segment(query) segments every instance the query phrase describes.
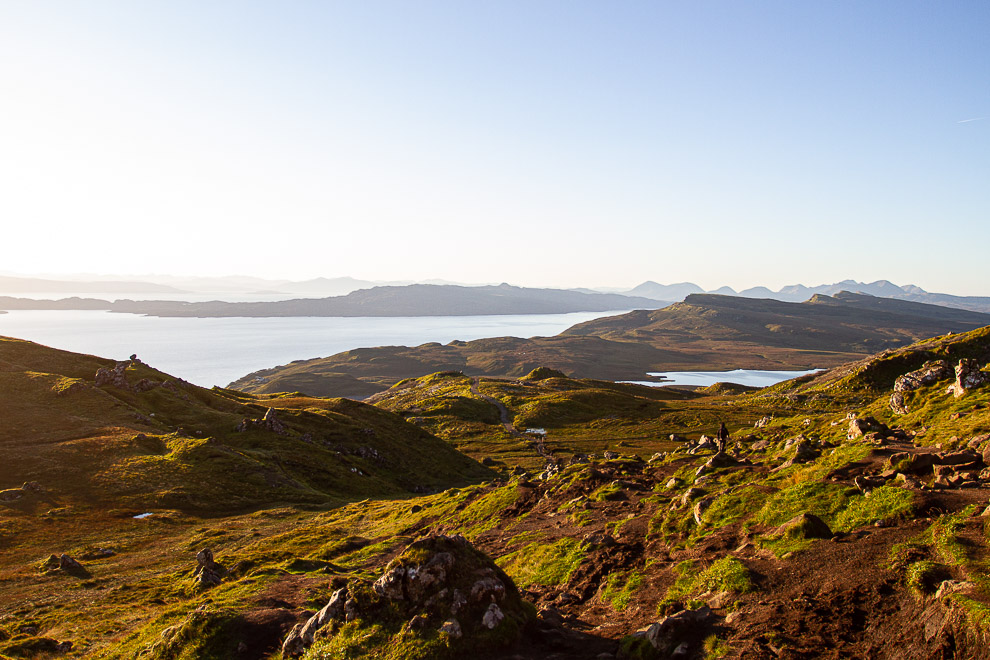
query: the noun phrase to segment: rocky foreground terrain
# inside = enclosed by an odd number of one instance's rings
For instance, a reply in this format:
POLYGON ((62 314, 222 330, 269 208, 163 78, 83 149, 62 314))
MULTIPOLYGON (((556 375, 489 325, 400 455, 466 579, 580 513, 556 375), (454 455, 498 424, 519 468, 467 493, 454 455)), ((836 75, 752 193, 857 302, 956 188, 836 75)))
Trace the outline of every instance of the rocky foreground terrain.
POLYGON ((5 396, 0 483, 0 654, 4 658, 600 658, 990 658, 990 372, 990 327, 893 349, 828 371, 759 390, 724 384, 702 389, 652 388, 573 378, 546 368, 514 380, 442 372, 400 382, 365 404, 292 395, 259 395, 195 388, 134 360, 118 363, 11 340, 0 341, 0 378, 5 396), (722 421, 731 433, 724 452, 712 437, 722 421))

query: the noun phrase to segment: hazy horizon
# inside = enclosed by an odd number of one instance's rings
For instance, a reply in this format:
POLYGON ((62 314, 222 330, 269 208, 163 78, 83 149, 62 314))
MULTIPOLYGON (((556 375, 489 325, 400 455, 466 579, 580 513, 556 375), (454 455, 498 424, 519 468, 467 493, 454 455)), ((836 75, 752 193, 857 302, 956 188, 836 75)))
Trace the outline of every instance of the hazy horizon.
MULTIPOLYGON (((852 281, 866 285, 874 283, 847 278, 833 282, 793 282, 777 287, 768 287, 762 284, 739 286, 723 283, 716 286, 705 287, 696 281, 673 282, 656 280, 646 280, 625 286, 604 286, 587 283, 577 283, 569 286, 527 285, 511 281, 466 282, 430 278, 423 280, 404 279, 396 280, 366 280, 345 275, 335 276, 318 275, 306 280, 294 280, 290 278, 263 278, 255 275, 237 274, 209 276, 205 275, 182 275, 159 273, 131 273, 127 274, 93 273, 69 273, 61 275, 50 273, 22 273, 0 270, 0 277, 7 277, 87 283, 112 282, 128 282, 170 285, 180 289, 182 284, 199 283, 200 289, 191 288, 188 292, 223 293, 220 289, 203 288, 202 282, 227 279, 241 282, 241 289, 250 289, 251 282, 256 280, 259 285, 286 283, 304 283, 315 280, 352 280, 359 283, 367 282, 377 286, 400 286, 414 284, 435 284, 473 287, 478 286, 495 286, 506 284, 511 286, 553 289, 585 289, 595 291, 617 293, 628 292, 640 285, 649 282, 666 285, 695 284, 710 293, 729 287, 737 293, 764 286, 775 293, 790 286, 804 286, 810 289, 831 286, 844 281, 852 281)), ((919 286, 913 282, 890 282, 898 287, 919 286)), ((964 295, 951 291, 926 291, 933 294, 964 295)), ((982 294, 969 294, 981 297, 990 296, 990 291, 982 294)), ((298 292, 292 295, 290 287, 284 294, 298 296, 298 292)), ((71 288, 63 293, 76 293, 71 288)), ((873 281, 890 281, 885 278, 873 281)))
POLYGON ((374 281, 508 282, 519 286, 629 288, 645 281, 696 283, 707 290, 882 280, 955 295, 986 295, 987 261, 967 252, 990 241, 990 48, 985 36, 990 6, 984 2, 672 3, 375 1, 274 3, 255 1, 142 3, 11 0, 0 5, 0 148, 0 216, 6 218, 4 268, 16 273, 163 272, 211 277, 233 274, 292 280, 345 276, 374 281))

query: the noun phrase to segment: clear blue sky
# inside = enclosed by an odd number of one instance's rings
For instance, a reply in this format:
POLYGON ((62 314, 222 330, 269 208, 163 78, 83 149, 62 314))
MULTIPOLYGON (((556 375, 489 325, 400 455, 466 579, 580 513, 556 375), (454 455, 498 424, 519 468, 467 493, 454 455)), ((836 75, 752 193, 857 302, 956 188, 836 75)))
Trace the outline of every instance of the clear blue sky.
POLYGON ((990 2, 593 2, 555 1, 166 2, 3 0, 0 4, 0 197, 5 271, 233 274, 299 278, 347 275, 371 279, 426 279, 561 286, 632 286, 644 280, 696 282, 707 288, 881 279, 959 294, 990 296, 990 60, 990 2))

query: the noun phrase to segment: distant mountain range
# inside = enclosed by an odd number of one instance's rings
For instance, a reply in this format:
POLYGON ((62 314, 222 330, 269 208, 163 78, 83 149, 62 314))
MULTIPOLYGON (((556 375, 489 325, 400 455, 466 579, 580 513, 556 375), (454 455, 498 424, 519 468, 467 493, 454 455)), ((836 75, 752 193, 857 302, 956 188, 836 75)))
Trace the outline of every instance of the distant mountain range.
MULTIPOLYGON (((729 287, 722 287, 707 293, 736 296, 748 298, 771 299, 789 302, 803 302, 818 294, 832 296, 842 291, 865 294, 882 298, 888 298, 933 304, 980 312, 990 312, 990 297, 970 297, 928 292, 914 285, 899 286, 886 280, 864 283, 851 280, 845 280, 837 283, 808 287, 801 284, 786 286, 775 292, 765 287, 754 287, 737 292, 729 287)), ((707 292, 697 285, 689 282, 666 285, 648 281, 628 291, 627 294, 671 302, 680 301, 692 294, 707 292)))
MULTIPOLYGON (((241 299, 255 295, 269 297, 339 297, 363 290, 430 285, 468 289, 485 298, 483 291, 492 285, 471 285, 440 280, 428 280, 423 282, 397 281, 370 281, 345 276, 332 278, 320 277, 304 281, 278 280, 244 276, 209 277, 149 276, 144 279, 127 279, 93 275, 79 278, 49 279, 26 277, 0 276, 0 294, 15 295, 31 295, 62 294, 66 295, 109 294, 180 297, 184 294, 200 300, 207 294, 223 301, 227 296, 241 299)), ((684 300, 689 295, 703 293, 796 302, 802 302, 817 294, 832 295, 844 291, 881 297, 933 304, 980 312, 990 312, 990 297, 964 296, 929 292, 915 285, 900 286, 886 280, 865 283, 852 280, 810 287, 802 284, 788 285, 776 291, 760 286, 737 291, 727 286, 707 291, 691 281, 664 285, 650 280, 628 290, 599 288, 546 289, 516 288, 534 291, 562 291, 592 295, 618 295, 650 301, 660 301, 666 304, 684 300)), ((654 308, 656 303, 627 300, 613 309, 628 309, 634 307, 654 308)), ((227 312, 210 311, 203 316, 232 315, 227 312)), ((476 313, 495 314, 510 312, 483 311, 476 313)), ((189 315, 170 312, 162 315, 189 315)), ((272 316, 296 315, 279 313, 272 316)))

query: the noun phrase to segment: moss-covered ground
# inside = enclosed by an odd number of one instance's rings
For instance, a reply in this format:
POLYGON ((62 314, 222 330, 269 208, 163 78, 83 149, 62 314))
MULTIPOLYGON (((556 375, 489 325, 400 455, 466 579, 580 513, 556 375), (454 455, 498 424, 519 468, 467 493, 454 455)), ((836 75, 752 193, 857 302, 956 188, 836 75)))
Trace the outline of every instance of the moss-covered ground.
MULTIPOLYGON (((127 381, 173 381, 143 392, 94 386, 93 372, 114 363, 3 339, 0 343, 0 385, 11 408, 0 431, 5 470, 0 471, 0 655, 43 658, 43 639, 72 641, 65 658, 280 658, 279 645, 290 627, 319 609, 341 583, 368 585, 411 544, 429 534, 461 534, 500 566, 547 622, 553 608, 563 621, 556 651, 529 633, 515 651, 527 659, 556 653, 617 652, 621 638, 679 608, 711 606, 720 626, 704 635, 710 655, 810 654, 828 648, 843 657, 871 657, 877 646, 924 638, 918 612, 933 607, 953 608, 976 634, 988 630, 990 594, 986 487, 937 488, 930 472, 888 479, 864 491, 855 480, 888 472, 893 454, 960 450, 990 431, 990 387, 953 399, 941 382, 907 396, 910 413, 897 415, 888 406, 893 379, 920 359, 908 351, 756 391, 722 386, 697 392, 574 379, 550 372, 533 379, 479 379, 450 372, 405 381, 370 405, 291 393, 262 395, 194 388, 138 362, 127 367, 127 381), (207 546, 230 572, 219 586, 201 591, 192 582, 196 552, 207 546), (701 434, 713 435, 722 420, 730 427, 730 461, 703 468, 714 451, 694 448, 701 434), (780 531, 780 526, 803 513, 816 515, 834 532, 833 538, 806 538, 780 531), (521 439, 503 425, 499 408, 477 393, 501 402, 518 432, 537 427, 555 467, 547 471, 534 436, 521 439), (850 414, 875 417, 893 430, 878 435, 848 439, 850 414), (82 561, 84 573, 53 570, 48 557, 65 553, 82 561), (799 435, 816 448, 817 456, 787 467, 799 435), (271 406, 285 429, 279 432, 243 419, 260 420, 271 406), (946 579, 967 584, 949 594, 946 579), (42 490, 21 487, 36 480, 42 490)), ((409 634, 405 621, 357 619, 313 647, 309 657, 440 657, 465 651, 431 629, 409 634)), ((980 339, 961 335, 916 347, 928 357, 941 351, 979 354, 980 339)))

